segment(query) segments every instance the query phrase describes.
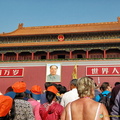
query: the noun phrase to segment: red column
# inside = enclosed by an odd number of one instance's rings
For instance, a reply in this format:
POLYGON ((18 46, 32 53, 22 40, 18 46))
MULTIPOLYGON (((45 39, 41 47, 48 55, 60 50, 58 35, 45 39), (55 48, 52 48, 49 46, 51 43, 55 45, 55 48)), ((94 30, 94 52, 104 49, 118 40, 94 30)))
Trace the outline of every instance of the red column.
POLYGON ((2 53, 2 61, 4 61, 4 53, 2 53))
POLYGON ((34 52, 32 52, 32 55, 31 60, 34 60, 34 52))
POLYGON ((50 54, 51 53, 47 52, 47 59, 50 59, 50 54))
POLYGON ((19 60, 19 53, 16 53, 16 60, 19 60))
POLYGON ((106 58, 106 50, 104 50, 104 58, 106 58))
POLYGON ((86 54, 86 58, 89 58, 89 51, 87 49, 86 54))
POLYGON ((70 51, 70 53, 69 58, 72 59, 72 51, 70 51))

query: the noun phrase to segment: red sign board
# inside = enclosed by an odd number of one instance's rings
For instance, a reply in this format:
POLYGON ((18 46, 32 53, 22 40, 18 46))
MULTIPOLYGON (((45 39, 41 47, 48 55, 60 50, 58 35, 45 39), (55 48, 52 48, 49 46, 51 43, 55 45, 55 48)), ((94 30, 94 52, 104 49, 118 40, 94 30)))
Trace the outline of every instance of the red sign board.
POLYGON ((24 69, 22 68, 0 68, 0 77, 23 77, 23 75, 24 69))
POLYGON ((93 67, 89 66, 86 66, 86 76, 120 76, 120 67, 116 66, 91 66, 93 67))

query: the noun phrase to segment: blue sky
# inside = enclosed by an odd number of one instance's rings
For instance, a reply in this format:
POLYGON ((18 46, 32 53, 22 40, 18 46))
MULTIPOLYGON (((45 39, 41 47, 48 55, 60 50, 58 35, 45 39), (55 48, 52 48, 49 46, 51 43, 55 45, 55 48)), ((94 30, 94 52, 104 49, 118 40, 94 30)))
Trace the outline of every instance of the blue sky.
POLYGON ((5 33, 10 32, 11 32, 17 29, 19 23, 23 23, 24 25, 24 27, 39 26, 61 25, 70 24, 80 24, 89 23, 108 22, 117 21, 117 17, 120 16, 120 0, 0 0, 0 33, 5 32, 5 33))

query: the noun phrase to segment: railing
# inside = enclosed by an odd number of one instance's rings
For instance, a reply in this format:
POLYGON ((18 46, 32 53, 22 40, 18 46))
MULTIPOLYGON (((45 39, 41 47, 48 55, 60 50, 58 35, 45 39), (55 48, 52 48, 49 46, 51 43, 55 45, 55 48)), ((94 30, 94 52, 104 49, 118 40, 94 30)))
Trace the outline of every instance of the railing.
POLYGON ((74 59, 46 59, 32 60, 7 60, 9 61, 5 60, 7 61, 1 61, 0 59, 0 62, 33 62, 37 61, 35 62, 39 61, 43 62, 50 61, 78 61, 82 60, 80 61, 85 60, 83 61, 90 60, 120 60, 120 58, 99 58, 101 59, 97 58, 92 58, 86 59, 88 58, 83 58, 77 59, 78 58, 74 59))

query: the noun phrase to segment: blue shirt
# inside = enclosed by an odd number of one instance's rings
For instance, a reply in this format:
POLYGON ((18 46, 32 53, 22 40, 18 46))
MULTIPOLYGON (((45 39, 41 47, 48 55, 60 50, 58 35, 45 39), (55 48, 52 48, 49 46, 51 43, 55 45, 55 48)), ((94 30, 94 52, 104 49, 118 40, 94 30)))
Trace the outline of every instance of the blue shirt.
POLYGON ((46 98, 46 92, 42 94, 41 95, 40 103, 43 104, 48 102, 48 100, 46 98))
POLYGON ((95 89, 94 93, 95 91, 95 97, 92 99, 95 100, 96 96, 100 94, 101 92, 96 89, 95 89))
MULTIPOLYGON (((105 90, 107 91, 103 91, 101 94, 105 96, 111 92, 109 91, 105 90)), ((101 98, 100 97, 98 94, 95 98, 95 101, 99 102, 101 98)))

